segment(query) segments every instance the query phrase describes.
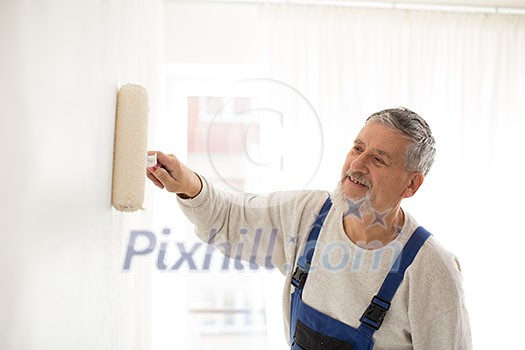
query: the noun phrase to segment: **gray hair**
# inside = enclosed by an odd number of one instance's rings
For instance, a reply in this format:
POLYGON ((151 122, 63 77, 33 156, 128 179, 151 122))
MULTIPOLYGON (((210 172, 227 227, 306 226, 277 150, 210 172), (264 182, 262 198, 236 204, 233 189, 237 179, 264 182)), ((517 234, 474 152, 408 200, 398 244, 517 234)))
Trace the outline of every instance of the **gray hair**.
POLYGON ((436 151, 435 146, 435 141, 429 126, 425 120, 415 112, 403 107, 387 109, 375 113, 368 117, 367 122, 376 121, 401 132, 410 139, 411 142, 407 149, 406 160, 405 166, 407 171, 417 171, 427 175, 434 161, 436 151))

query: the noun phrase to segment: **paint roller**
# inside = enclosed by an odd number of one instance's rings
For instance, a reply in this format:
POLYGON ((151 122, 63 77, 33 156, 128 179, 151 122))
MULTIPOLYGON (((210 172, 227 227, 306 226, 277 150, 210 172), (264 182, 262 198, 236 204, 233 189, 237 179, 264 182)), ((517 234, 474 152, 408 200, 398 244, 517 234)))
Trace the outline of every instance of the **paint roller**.
POLYGON ((147 156, 148 104, 148 94, 144 87, 134 84, 127 84, 120 87, 117 96, 113 168, 112 195, 112 204, 115 209, 125 212, 131 212, 142 209, 144 197, 146 167, 157 164, 156 156, 147 156))

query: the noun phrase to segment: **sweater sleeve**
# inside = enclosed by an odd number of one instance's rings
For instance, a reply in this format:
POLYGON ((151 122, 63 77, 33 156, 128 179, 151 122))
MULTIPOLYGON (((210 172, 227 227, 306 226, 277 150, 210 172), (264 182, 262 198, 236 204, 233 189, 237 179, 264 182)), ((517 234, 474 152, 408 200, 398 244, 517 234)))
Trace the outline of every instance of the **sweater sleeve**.
POLYGON ((277 192, 266 195, 258 195, 245 193, 235 194, 219 191, 201 175, 203 187, 198 196, 192 199, 178 199, 182 211, 195 226, 195 233, 203 241, 214 246, 227 256, 249 262, 262 267, 276 267, 284 274, 288 273, 295 258, 298 244, 305 238, 307 228, 314 222, 316 212, 322 205, 322 197, 327 198, 329 193, 320 191, 293 191, 277 192))
POLYGON ((417 283, 411 283, 410 300, 408 313, 410 322, 414 350, 471 350, 472 348, 469 318, 465 304, 460 267, 458 259, 440 247, 436 241, 431 238, 425 248, 427 252, 421 255, 422 261, 417 270, 410 273, 414 281, 417 277, 417 283))

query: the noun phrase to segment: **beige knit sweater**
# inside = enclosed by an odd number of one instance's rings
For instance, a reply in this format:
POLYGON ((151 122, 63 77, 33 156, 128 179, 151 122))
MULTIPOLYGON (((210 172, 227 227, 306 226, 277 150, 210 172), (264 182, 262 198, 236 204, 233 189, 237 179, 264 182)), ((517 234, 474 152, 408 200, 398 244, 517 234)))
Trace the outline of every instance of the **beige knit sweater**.
MULTIPOLYGON (((297 258, 301 253, 315 218, 329 193, 322 191, 298 191, 278 192, 267 195, 233 194, 218 191, 203 176, 203 189, 196 198, 185 200, 179 198, 179 203, 184 213, 195 226, 195 232, 204 242, 210 242, 229 255, 240 256, 247 261, 254 261, 263 266, 270 262, 286 276, 283 294, 283 312, 285 329, 289 342, 290 296, 293 291, 290 281, 297 258)), ((464 301, 459 263, 455 257, 447 251, 431 236, 425 243, 407 271, 381 327, 374 335, 375 350, 430 350, 472 349, 469 321, 464 301)), ((312 268, 303 291, 303 301, 312 307, 355 328, 359 327, 359 319, 380 287, 394 260, 418 225, 412 217, 405 212, 405 222, 400 235, 386 246, 371 250, 364 250, 354 244, 344 232, 342 222, 343 212, 333 207, 326 219, 318 240, 312 263, 312 268)))

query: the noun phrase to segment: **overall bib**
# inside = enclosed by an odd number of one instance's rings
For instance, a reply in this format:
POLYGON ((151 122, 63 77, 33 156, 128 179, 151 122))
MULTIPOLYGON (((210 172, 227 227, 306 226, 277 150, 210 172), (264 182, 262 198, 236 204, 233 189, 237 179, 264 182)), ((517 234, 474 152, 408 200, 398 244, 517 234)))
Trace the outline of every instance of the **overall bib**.
POLYGON ((320 312, 304 303, 302 299, 302 293, 314 252, 319 233, 332 204, 329 197, 324 204, 310 232, 303 254, 299 257, 296 268, 291 282, 295 289, 291 297, 290 332, 291 350, 372 350, 374 345, 373 338, 374 332, 379 329, 390 306, 391 301, 403 279, 405 271, 412 262, 420 248, 431 234, 422 227, 418 227, 406 244, 394 263, 392 268, 387 275, 379 291, 372 299, 370 304, 360 319, 360 324, 357 329, 320 312))

